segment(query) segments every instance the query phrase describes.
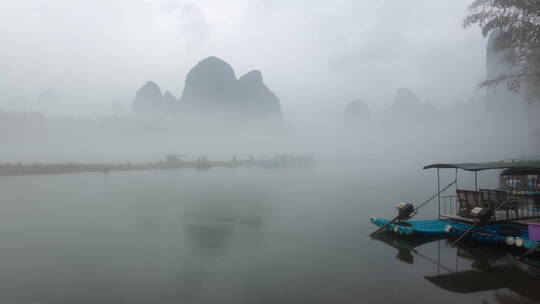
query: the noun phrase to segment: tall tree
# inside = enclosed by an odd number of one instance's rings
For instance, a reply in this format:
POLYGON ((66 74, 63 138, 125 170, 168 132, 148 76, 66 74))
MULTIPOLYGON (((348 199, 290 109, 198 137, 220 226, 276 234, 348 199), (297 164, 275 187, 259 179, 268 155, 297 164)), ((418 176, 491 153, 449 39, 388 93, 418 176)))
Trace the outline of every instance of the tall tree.
POLYGON ((475 0, 469 7, 469 14, 464 20, 464 27, 479 26, 485 38, 492 33, 496 33, 494 46, 496 51, 505 50, 505 58, 515 69, 491 79, 487 79, 479 85, 483 87, 489 87, 505 82, 510 91, 517 93, 523 88, 527 96, 531 99, 540 97, 540 45, 540 0, 475 0))

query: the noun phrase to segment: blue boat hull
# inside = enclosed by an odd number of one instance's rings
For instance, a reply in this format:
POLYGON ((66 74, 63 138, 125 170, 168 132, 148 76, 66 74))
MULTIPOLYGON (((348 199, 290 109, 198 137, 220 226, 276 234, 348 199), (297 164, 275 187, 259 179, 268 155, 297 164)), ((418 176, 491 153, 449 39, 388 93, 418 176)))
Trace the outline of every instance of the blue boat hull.
MULTIPOLYGON (((495 225, 490 225, 481 227, 474 230, 467 235, 466 238, 475 241, 487 244, 497 244, 526 249, 529 249, 535 246, 539 241, 528 240, 528 232, 525 230, 520 232, 515 235, 504 235, 500 233, 500 229, 512 224, 497 224, 495 225)), ((467 230, 450 225, 446 229, 448 234, 457 237, 461 236, 467 230)))
MULTIPOLYGON (((442 236, 447 234, 444 229, 446 225, 457 224, 456 222, 448 220, 411 220, 413 221, 398 222, 388 225, 385 229, 389 231, 403 235, 417 235, 438 236, 442 236)), ((373 224, 379 227, 382 227, 388 224, 390 220, 379 218, 372 217, 370 220, 373 224)))
MULTIPOLYGON (((390 220, 372 217, 370 220, 373 224, 379 227, 385 227, 386 230, 405 236, 412 235, 437 236, 451 236, 458 237, 470 229, 472 225, 460 222, 445 219, 429 220, 417 220, 398 222, 393 223, 388 225, 390 220)), ((487 244, 500 244, 523 249, 529 249, 535 246, 539 241, 528 240, 528 231, 525 229, 517 230, 516 235, 503 234, 501 230, 510 227, 517 227, 513 224, 509 223, 498 224, 482 226, 469 233, 465 238, 487 244)))

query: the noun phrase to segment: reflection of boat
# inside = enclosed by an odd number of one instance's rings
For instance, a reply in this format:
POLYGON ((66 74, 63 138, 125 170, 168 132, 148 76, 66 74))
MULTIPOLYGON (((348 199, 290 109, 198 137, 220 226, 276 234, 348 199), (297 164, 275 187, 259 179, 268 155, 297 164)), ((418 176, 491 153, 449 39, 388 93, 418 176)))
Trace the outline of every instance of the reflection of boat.
POLYGON ((403 262, 410 264, 414 264, 414 255, 418 255, 422 258, 426 259, 432 262, 432 260, 419 253, 416 248, 428 243, 441 239, 441 237, 433 236, 417 236, 409 238, 402 238, 395 234, 390 232, 383 232, 373 236, 372 238, 381 241, 386 244, 398 250, 397 259, 403 262))
POLYGON ((441 237, 433 236, 419 236, 408 238, 402 238, 395 234, 388 232, 383 232, 372 237, 372 238, 381 241, 386 244, 394 248, 399 249, 414 249, 425 244, 430 243, 434 241, 442 239, 441 237))
MULTIPOLYGON (((525 267, 520 263, 515 263, 512 255, 510 255, 500 250, 493 250, 493 248, 484 246, 472 246, 471 243, 464 242, 458 245, 457 256, 472 261, 470 268, 466 270, 428 276, 423 277, 427 280, 440 288, 453 292, 465 294, 479 292, 502 289, 509 289, 520 295, 533 300, 540 300, 540 291, 538 287, 540 283, 540 273, 538 268, 532 270, 525 267)), ((528 259, 532 262, 539 261, 536 259, 528 259)))
POLYGON ((458 293, 472 293, 507 288, 519 294, 535 300, 540 300, 540 292, 537 285, 540 284, 540 277, 536 276, 524 271, 519 268, 512 265, 505 265, 503 266, 494 266, 488 271, 470 270, 431 276, 425 276, 425 279, 442 289, 458 293))
POLYGON ((528 249, 527 254, 531 253, 540 247, 540 242, 529 236, 528 221, 535 219, 540 219, 540 208, 537 193, 540 188, 540 161, 509 161, 504 162, 442 164, 434 164, 423 167, 425 169, 436 168, 438 191, 435 195, 415 208, 410 204, 401 203, 396 206, 399 213, 397 217, 391 220, 371 217, 371 222, 380 228, 377 231, 387 230, 402 235, 444 235, 457 237, 456 243, 465 238, 484 243, 495 244, 504 244, 514 247, 528 249), (477 172, 491 169, 504 170, 500 176, 500 189, 478 189, 477 172), (439 214, 438 219, 428 220, 411 220, 421 208, 437 198, 439 214), (458 169, 474 173, 475 181, 474 190, 458 189, 458 169), (455 169, 455 178, 445 187, 441 189, 439 169, 455 169), (451 187, 455 189, 455 195, 444 194, 451 187))
POLYGON ((426 280, 439 288, 456 293, 468 294, 472 293, 508 289, 518 294, 520 296, 512 296, 513 301, 527 299, 540 300, 540 268, 531 267, 535 264, 540 265, 540 259, 528 258, 521 262, 516 262, 514 258, 518 252, 505 250, 504 248, 480 245, 470 241, 465 241, 456 245, 455 258, 441 253, 441 250, 454 250, 444 246, 437 246, 437 253, 434 258, 421 254, 419 247, 426 246, 431 243, 441 241, 441 237, 415 236, 404 238, 388 231, 374 235, 373 239, 378 240, 398 250, 397 259, 412 265, 415 261, 415 257, 419 257, 420 262, 429 263, 437 266, 437 274, 423 276, 426 280), (447 257, 441 260, 441 256, 447 257), (440 270, 444 270, 441 274, 440 270))

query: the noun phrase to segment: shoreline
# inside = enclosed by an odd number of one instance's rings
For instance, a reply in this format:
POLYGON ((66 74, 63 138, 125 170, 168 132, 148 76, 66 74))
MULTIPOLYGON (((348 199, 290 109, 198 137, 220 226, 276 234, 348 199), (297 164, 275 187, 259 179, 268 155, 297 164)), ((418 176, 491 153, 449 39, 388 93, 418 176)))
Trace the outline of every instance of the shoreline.
POLYGON ((306 157, 285 158, 281 157, 268 160, 260 160, 256 161, 252 160, 214 161, 201 160, 193 161, 163 161, 139 164, 127 163, 110 164, 100 163, 89 164, 79 163, 66 163, 44 164, 37 163, 33 164, 0 164, 0 176, 44 175, 63 174, 70 174, 96 172, 100 172, 106 174, 110 172, 121 171, 163 170, 188 169, 198 169, 203 170, 221 167, 233 168, 240 167, 258 167, 285 168, 306 166, 310 166, 316 163, 315 159, 306 157))

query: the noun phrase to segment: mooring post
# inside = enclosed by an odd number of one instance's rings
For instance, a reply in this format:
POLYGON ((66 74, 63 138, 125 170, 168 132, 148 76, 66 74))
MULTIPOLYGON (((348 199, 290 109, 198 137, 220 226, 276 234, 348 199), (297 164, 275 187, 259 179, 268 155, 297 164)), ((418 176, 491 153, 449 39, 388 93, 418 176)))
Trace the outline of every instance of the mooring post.
POLYGON ((475 191, 478 191, 477 176, 477 171, 475 171, 475 191))

